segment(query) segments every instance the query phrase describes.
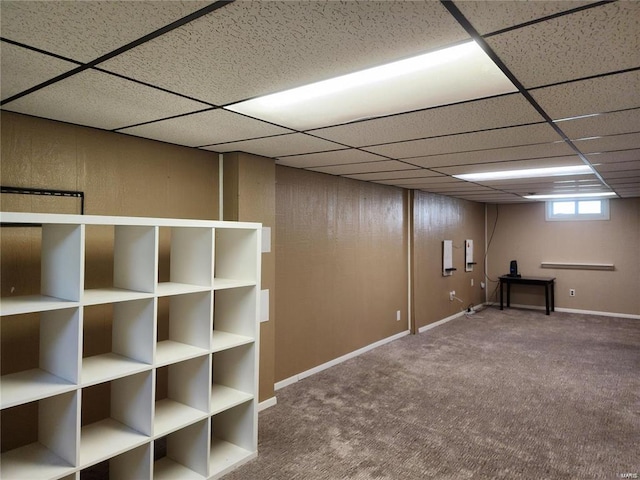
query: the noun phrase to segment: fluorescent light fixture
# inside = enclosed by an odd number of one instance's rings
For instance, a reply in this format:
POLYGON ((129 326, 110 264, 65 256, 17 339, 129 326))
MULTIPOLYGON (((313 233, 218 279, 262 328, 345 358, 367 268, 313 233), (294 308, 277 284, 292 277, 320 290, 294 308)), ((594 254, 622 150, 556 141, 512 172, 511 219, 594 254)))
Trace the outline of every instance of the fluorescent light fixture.
POLYGON ((502 180, 529 178, 574 175, 589 174, 593 173, 591 168, 586 165, 578 165, 574 166, 550 167, 529 169, 513 170, 452 175, 460 180, 483 182, 481 181, 502 180))
POLYGON ((291 89, 224 107, 229 110, 298 130, 305 130, 364 119, 453 103, 517 91, 513 84, 473 40, 459 45, 291 89))
POLYGON ((617 194, 613 192, 597 192, 595 193, 580 193, 558 194, 552 194, 530 195, 524 196, 524 198, 529 199, 535 200, 558 199, 568 199, 585 198, 589 198, 610 197, 617 196, 617 194))

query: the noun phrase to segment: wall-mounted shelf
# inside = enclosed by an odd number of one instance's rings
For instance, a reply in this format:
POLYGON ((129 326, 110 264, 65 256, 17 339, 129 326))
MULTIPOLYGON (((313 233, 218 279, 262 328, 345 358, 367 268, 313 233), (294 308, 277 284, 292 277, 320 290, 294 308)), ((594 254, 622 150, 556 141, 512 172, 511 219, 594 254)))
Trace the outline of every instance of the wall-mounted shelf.
POLYGON ((0 477, 7 480, 15 478, 79 480, 81 473, 108 461, 110 478, 137 479, 216 478, 257 456, 257 408, 261 225, 251 223, 75 215, 0 213, 2 223, 40 226, 40 292, 36 295, 13 296, 0 298, 0 334, 17 322, 30 321, 38 330, 27 349, 34 352, 34 367, 0 376, 1 404, 4 420, 16 409, 22 418, 36 416, 33 436, 17 435, 18 422, 2 422, 2 438, 26 438, 2 454, 0 477), (159 233, 170 238, 169 272, 160 272, 159 233), (104 278, 93 271, 104 266, 113 271, 112 282, 100 285, 104 278), (91 243, 105 234, 109 253, 91 243), (167 454, 155 459, 161 450, 167 454))
POLYGON ((614 271, 615 269, 614 264, 586 263, 578 263, 556 262, 541 262, 541 268, 558 269, 590 270, 614 271))

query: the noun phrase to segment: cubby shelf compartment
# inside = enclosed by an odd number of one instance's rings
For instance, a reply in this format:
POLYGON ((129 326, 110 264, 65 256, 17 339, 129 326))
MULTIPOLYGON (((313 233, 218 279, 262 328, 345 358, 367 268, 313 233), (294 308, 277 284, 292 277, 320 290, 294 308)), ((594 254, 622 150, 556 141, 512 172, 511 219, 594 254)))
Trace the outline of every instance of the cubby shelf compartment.
POLYGON ((255 344, 247 344, 242 346, 215 353, 213 357, 212 380, 210 409, 212 414, 217 414, 241 404, 254 399, 257 386, 254 380, 254 374, 256 370, 255 357, 255 344))
POLYGON ((112 480, 133 480, 150 479, 152 466, 151 455, 151 443, 147 443, 97 464, 87 467, 80 471, 80 480, 87 478, 96 479, 96 478, 112 480))
POLYGON ((216 415, 211 418, 211 442, 209 459, 210 463, 210 474, 212 478, 218 478, 257 456, 257 438, 254 429, 256 425, 255 417, 257 413, 252 402, 247 402, 216 415))
POLYGON ((166 450, 165 455, 156 460, 154 464, 154 480, 195 479, 199 480, 209 478, 208 471, 208 437, 209 431, 207 418, 196 423, 185 427, 166 436, 166 450))
POLYGON ((152 434, 152 391, 153 379, 150 371, 124 377, 107 383, 82 389, 82 414, 83 424, 80 437, 80 466, 86 467, 105 460, 137 447, 149 441, 152 434), (108 412, 96 409, 95 404, 102 397, 108 397, 108 412))
MULTIPOLYGON (((32 368, 3 375, 0 379, 1 399, 1 407, 5 408, 74 390, 78 382, 79 340, 79 308, 72 308, 31 314, 36 315, 35 324, 38 329, 39 346, 37 362, 38 368, 32 368)), ((0 334, 4 334, 10 323, 25 324, 27 315, 3 316, 0 327, 0 334)))
POLYGON ((91 336, 101 336, 104 332, 104 328, 96 333, 88 331, 89 327, 89 317, 94 316, 112 326, 108 333, 111 337, 110 351, 84 357, 82 361, 81 379, 84 386, 94 384, 150 369, 153 362, 154 348, 153 340, 154 329, 155 304, 153 298, 133 301, 121 302, 106 306, 85 307, 84 311, 83 332, 85 340, 85 346, 92 340, 91 336), (93 311, 97 315, 90 315, 93 311))
POLYGON ((155 362, 156 366, 161 366, 195 357, 209 353, 211 346, 208 332, 210 331, 212 323, 212 294, 210 290, 206 292, 195 293, 159 298, 158 305, 157 340, 155 362))
MULTIPOLYGON (((77 428, 78 396, 77 392, 70 392, 19 406, 2 412, 6 415, 13 415, 15 410, 15 419, 21 416, 18 410, 26 410, 30 412, 33 406, 37 417, 37 438, 32 438, 30 443, 7 451, 0 456, 0 477, 4 479, 28 479, 33 480, 59 478, 71 473, 77 463, 77 428)), ((10 418, 6 416, 1 424, 4 430, 12 427, 10 418)), ((3 431, 3 438, 7 434, 3 431)))
MULTIPOLYGON (((0 302, 0 315, 9 315, 47 310, 57 308, 64 308, 77 305, 82 287, 82 277, 84 230, 83 225, 65 224, 50 224, 42 226, 40 236, 41 253, 40 260, 40 276, 39 293, 35 295, 14 296, 2 298, 0 302)), ((13 223, 13 219, 17 214, 2 213, 3 222, 13 223)))
POLYGON ((154 424, 154 436, 164 436, 186 425, 202 420, 208 416, 209 404, 209 393, 206 380, 210 377, 210 355, 170 365, 156 370, 156 394, 154 424))
POLYGON ((16 289, 20 292, 0 299, 0 333, 4 357, 13 360, 3 364, 1 407, 3 448, 0 477, 57 480, 83 480, 99 473, 113 479, 215 479, 257 455, 257 393, 261 241, 261 225, 252 223, 132 217, 15 213, 0 213, 4 222, 31 226, 2 239, 16 253, 26 240, 32 245, 22 273, 27 279, 17 278, 16 289))

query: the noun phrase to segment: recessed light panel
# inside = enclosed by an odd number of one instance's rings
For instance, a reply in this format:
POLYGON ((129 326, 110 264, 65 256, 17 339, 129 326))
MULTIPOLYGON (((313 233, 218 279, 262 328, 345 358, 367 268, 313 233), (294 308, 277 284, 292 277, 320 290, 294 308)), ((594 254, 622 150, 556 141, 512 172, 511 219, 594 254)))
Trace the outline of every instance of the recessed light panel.
POLYGON ((532 195, 528 195, 523 197, 527 199, 538 200, 561 199, 591 198, 604 197, 613 197, 618 196, 613 192, 597 192, 593 193, 554 194, 532 195))
POLYGON ((238 103, 224 108, 263 120, 298 130, 305 130, 409 111, 454 103, 517 91, 517 89, 476 43, 471 41, 448 48, 395 62, 238 103))
POLYGON ((480 182, 485 181, 529 178, 546 177, 570 175, 589 174, 593 173, 591 167, 584 165, 572 166, 553 167, 503 171, 487 172, 453 175, 455 177, 462 180, 480 182))

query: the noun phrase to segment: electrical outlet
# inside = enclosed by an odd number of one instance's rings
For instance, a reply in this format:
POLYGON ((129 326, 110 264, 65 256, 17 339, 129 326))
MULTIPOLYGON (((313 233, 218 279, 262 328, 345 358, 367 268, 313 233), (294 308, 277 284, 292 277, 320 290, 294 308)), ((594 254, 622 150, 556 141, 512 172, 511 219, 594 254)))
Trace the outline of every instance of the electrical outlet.
POLYGON ((453 291, 450 291, 449 294, 450 301, 453 301, 454 299, 455 293, 457 292, 453 291))
POLYGON ((577 294, 576 293, 575 289, 569 289, 569 294, 572 298, 573 297, 577 294))
POLYGON ((475 279, 471 278, 470 283, 473 288, 474 285, 474 280, 475 279))
POLYGON ((396 315, 396 321, 400 321, 401 319, 401 310, 397 310, 396 315))

